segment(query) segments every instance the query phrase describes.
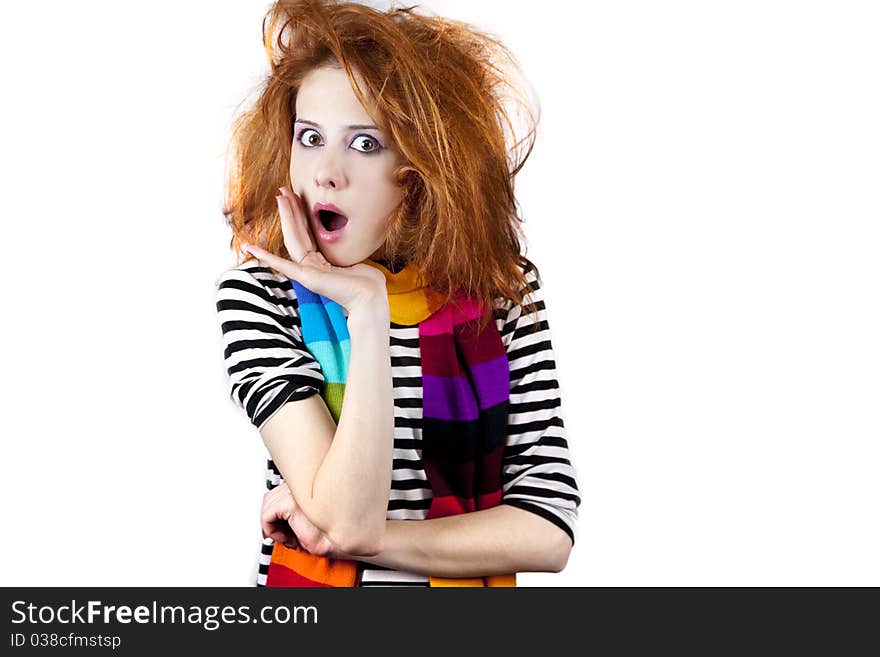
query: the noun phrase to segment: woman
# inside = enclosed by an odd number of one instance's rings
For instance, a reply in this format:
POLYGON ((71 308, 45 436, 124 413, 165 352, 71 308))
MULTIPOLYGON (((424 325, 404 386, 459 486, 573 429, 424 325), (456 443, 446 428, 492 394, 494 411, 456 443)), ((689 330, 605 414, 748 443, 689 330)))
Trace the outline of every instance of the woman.
POLYGON ((275 3, 264 20, 264 41, 272 69, 254 109, 239 119, 233 143, 236 147, 225 212, 233 232, 232 247, 253 256, 221 276, 217 293, 231 396, 258 429, 271 456, 261 520, 264 538, 258 586, 510 586, 517 571, 561 571, 573 544, 579 496, 564 434, 555 370, 538 271, 521 253, 513 180, 532 148, 534 127, 508 151, 510 76, 516 69, 503 45, 465 25, 399 8, 382 12, 354 3, 302 0, 275 3))

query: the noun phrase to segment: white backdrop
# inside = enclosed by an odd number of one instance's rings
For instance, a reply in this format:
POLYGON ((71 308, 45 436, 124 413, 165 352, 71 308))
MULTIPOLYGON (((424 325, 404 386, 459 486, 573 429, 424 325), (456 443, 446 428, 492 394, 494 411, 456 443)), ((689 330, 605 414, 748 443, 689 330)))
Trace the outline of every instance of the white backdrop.
MULTIPOLYGON (((433 0, 422 5, 497 33, 513 48, 544 110, 537 146, 517 183, 531 256, 543 273, 567 430, 583 497, 576 545, 563 574, 521 574, 520 585, 880 585, 878 510, 880 205, 880 51, 878 11, 871 2, 458 2, 433 0)), ((233 263, 221 210, 224 154, 232 118, 267 69, 259 37, 266 2, 5 2, 0 9, 4 252, 2 344, 2 585, 250 585, 258 544, 264 453, 258 433, 228 398, 213 296, 215 278, 233 263)))

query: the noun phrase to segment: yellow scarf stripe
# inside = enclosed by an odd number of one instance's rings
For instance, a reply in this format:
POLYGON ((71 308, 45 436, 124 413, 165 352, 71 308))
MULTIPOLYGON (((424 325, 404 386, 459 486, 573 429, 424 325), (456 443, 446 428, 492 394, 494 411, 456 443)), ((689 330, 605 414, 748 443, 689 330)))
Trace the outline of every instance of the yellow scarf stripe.
POLYGON ((385 275, 390 311, 390 318, 393 323, 404 325, 415 325, 428 318, 442 306, 444 300, 443 296, 426 286, 417 267, 411 264, 403 268, 400 272, 394 273, 382 265, 372 260, 366 259, 365 263, 379 270, 385 275))

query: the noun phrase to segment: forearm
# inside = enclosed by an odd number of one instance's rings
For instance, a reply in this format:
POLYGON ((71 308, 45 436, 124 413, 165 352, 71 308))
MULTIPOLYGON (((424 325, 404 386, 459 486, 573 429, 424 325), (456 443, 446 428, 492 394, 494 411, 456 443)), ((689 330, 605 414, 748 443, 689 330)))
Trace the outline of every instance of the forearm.
POLYGON ((528 571, 557 572, 565 566, 572 543, 567 534, 548 521, 534 514, 512 506, 500 505, 489 509, 436 519, 417 521, 387 521, 382 550, 375 556, 357 558, 372 564, 438 577, 470 577, 505 574, 528 571))
POLYGON ((386 309, 379 306, 378 310, 349 317, 351 355, 340 418, 333 440, 315 476, 313 488, 313 500, 320 500, 321 505, 328 514, 332 512, 337 535, 363 537, 356 542, 369 546, 378 542, 384 532, 391 477, 394 427, 393 396, 389 346, 389 321, 386 309))

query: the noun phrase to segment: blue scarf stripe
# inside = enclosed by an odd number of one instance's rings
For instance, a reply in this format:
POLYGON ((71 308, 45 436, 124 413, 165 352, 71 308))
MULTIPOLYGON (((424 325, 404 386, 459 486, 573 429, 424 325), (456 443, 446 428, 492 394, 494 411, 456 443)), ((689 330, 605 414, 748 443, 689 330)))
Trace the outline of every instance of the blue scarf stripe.
POLYGON ((326 382, 331 383, 345 383, 350 360, 350 337, 347 327, 347 321, 342 308, 338 303, 322 295, 316 294, 296 281, 291 280, 298 302, 303 341, 320 365, 326 382))

